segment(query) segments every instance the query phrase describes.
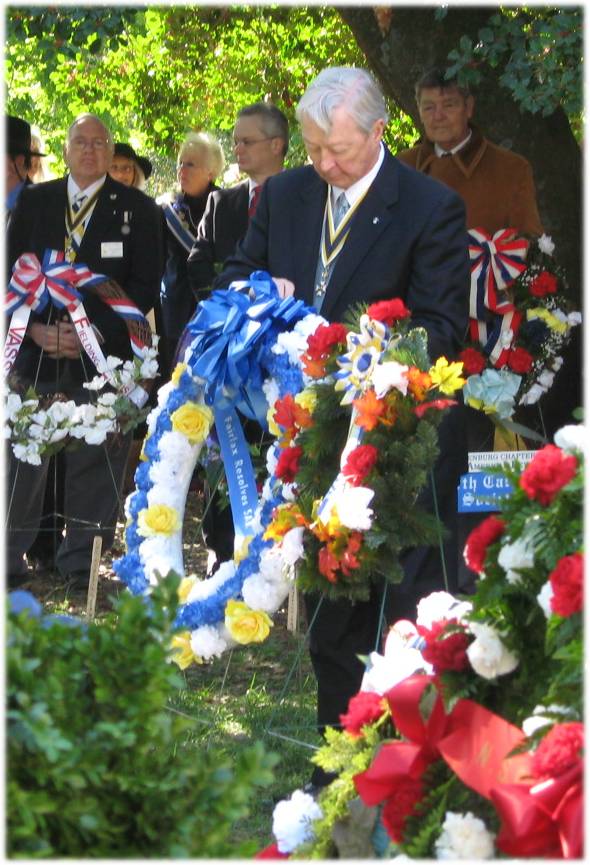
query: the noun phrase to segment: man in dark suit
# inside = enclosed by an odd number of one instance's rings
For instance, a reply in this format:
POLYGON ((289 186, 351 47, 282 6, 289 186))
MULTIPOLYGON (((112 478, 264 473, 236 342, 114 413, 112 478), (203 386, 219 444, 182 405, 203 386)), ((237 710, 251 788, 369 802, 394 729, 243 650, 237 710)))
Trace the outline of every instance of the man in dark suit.
MULTIPOLYGON (((311 165, 287 171, 267 181, 247 233, 213 287, 226 287, 234 280, 247 278, 253 270, 264 269, 272 274, 282 296, 294 295, 315 306, 329 321, 340 321, 353 303, 401 297, 412 312, 413 324, 427 329, 431 358, 456 356, 467 327, 469 271, 464 205, 458 196, 446 187, 398 163, 381 141, 387 117, 383 96, 371 76, 362 69, 335 68, 324 70, 307 89, 296 110, 311 165)), ((310 632, 310 651, 318 683, 318 720, 320 728, 339 724, 339 717, 360 685, 364 667, 356 655, 366 655, 376 647, 383 587, 376 587, 370 601, 358 603, 322 601, 310 632)), ((444 588, 439 552, 427 549, 409 551, 403 563, 405 574, 403 585, 388 588, 385 608, 387 621, 415 615, 416 601, 431 590, 444 588)), ((455 491, 449 488, 445 462, 453 459, 452 436, 441 429, 441 456, 438 479, 446 474, 447 484, 438 487, 438 499, 449 497, 454 511, 455 491)), ((306 597, 310 621, 317 607, 318 597, 306 597)), ((318 785, 330 779, 318 769, 311 779, 318 785)))
MULTIPOLYGON (((41 261, 46 250, 63 251, 68 261, 86 264, 91 270, 115 281, 145 314, 154 304, 163 267, 160 210, 154 202, 138 190, 126 187, 106 175, 113 155, 113 142, 108 130, 97 116, 83 113, 70 127, 63 154, 69 170, 68 177, 24 189, 12 217, 7 240, 7 263, 10 269, 23 253, 32 252, 41 261)), ((64 452, 66 531, 57 555, 57 568, 71 584, 87 585, 94 534, 102 535, 104 550, 112 543, 119 502, 119 494, 130 444, 130 433, 100 446, 84 444, 64 452)), ((49 304, 40 315, 32 314, 13 371, 21 383, 34 385, 38 393, 62 392, 79 403, 88 402, 88 391, 81 386, 98 372, 83 350, 75 328, 69 317, 49 304)), ((38 468, 15 460, 11 454, 8 499, 8 575, 13 585, 26 577, 26 554, 35 536, 39 523, 47 474, 47 459, 38 468)), ((104 356, 133 357, 126 323, 95 294, 84 292, 84 307, 104 356)))
MULTIPOLYGON (((189 283, 198 300, 202 299, 210 288, 216 273, 216 268, 233 252, 237 242, 242 238, 255 211, 262 187, 267 178, 281 171, 288 146, 289 134, 287 117, 271 103, 259 102, 245 107, 238 113, 234 129, 234 149, 240 171, 248 175, 249 179, 231 188, 216 190, 210 193, 187 264, 189 283)), ((225 507, 216 493, 211 496, 202 524, 203 537, 209 552, 209 572, 233 555, 234 533, 230 507, 225 507)), ((245 432, 249 442, 259 443, 261 439, 261 428, 253 421, 246 421, 245 432)))
POLYGON ((231 188, 216 190, 209 195, 207 205, 199 226, 197 237, 188 259, 188 271, 190 286, 197 295, 211 286, 216 274, 216 266, 222 263, 234 250, 236 243, 245 235, 249 219, 255 209, 262 186, 267 178, 281 171, 288 148, 289 136, 287 118, 277 107, 269 103, 260 102, 245 107, 238 113, 234 130, 234 149, 240 172, 248 175, 248 179, 231 188))

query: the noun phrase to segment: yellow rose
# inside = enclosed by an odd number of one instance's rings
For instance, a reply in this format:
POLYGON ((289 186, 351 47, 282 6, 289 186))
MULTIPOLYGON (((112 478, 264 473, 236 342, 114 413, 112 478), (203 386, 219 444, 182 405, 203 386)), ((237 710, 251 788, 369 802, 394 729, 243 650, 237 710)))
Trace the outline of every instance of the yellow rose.
POLYGON ((174 651, 172 655, 172 659, 183 671, 193 663, 202 664, 203 662, 201 658, 194 654, 191 645, 191 633, 188 631, 185 631, 173 636, 171 642, 171 647, 174 651))
POLYGON ((455 362, 449 363, 445 357, 439 357, 434 366, 430 368, 429 373, 433 385, 438 387, 443 394, 449 395, 462 388, 465 383, 465 379, 460 376, 463 371, 463 362, 455 362))
POLYGON ((187 364, 183 363, 177 363, 172 373, 171 378, 171 382, 176 386, 178 386, 182 373, 187 369, 187 364))
POLYGON ((317 403, 317 394, 315 388, 307 388, 295 395, 294 401, 303 408, 307 410, 312 415, 317 403))
POLYGON ((207 436, 213 422, 213 414, 210 408, 206 405, 193 402, 188 402, 171 414, 172 427, 175 431, 181 433, 193 444, 197 444, 203 442, 207 436))
POLYGON ((178 596, 181 604, 187 603, 188 597, 194 586, 197 581, 195 576, 191 576, 189 577, 184 577, 181 582, 178 588, 178 596))
POLYGON ((265 612, 252 610, 246 603, 233 600, 229 600, 225 609, 225 625, 234 640, 243 645, 251 643, 264 641, 268 636, 273 623, 269 616, 265 612))
POLYGON ((164 535, 169 536, 180 530, 181 526, 181 522, 177 510, 167 505, 159 504, 155 504, 143 509, 139 513, 137 519, 137 530, 140 535, 144 537, 149 537, 159 535, 164 535))

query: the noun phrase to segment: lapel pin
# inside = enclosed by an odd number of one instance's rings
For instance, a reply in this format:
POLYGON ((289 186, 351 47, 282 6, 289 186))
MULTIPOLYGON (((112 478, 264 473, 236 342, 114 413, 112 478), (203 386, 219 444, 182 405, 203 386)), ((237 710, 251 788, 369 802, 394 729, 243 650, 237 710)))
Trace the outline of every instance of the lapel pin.
POLYGON ((379 217, 374 217, 373 220, 373 224, 375 225, 379 223, 379 217))
POLYGON ((110 199, 112 200, 116 200, 117 196, 117 194, 115 193, 111 193, 110 195, 110 199))

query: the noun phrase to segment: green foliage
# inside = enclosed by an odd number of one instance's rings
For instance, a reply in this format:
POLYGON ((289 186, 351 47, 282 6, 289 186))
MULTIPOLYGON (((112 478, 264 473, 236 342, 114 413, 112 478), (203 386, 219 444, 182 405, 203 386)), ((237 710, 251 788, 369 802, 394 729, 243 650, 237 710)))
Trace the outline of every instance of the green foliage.
POLYGON ((510 90, 512 97, 523 112, 539 113, 546 117, 560 107, 570 116, 578 116, 582 109, 582 57, 583 15, 582 6, 565 8, 537 7, 503 8, 491 15, 487 25, 479 30, 476 43, 465 34, 461 39, 458 47, 449 53, 450 66, 447 73, 449 78, 458 75, 461 83, 477 85, 482 79, 482 70, 486 65, 497 71, 500 83, 510 90))
POLYGON ((154 591, 151 601, 125 593, 104 622, 71 626, 39 620, 25 614, 10 617, 8 636, 7 854, 12 857, 138 858, 161 857, 217 857, 252 852, 251 845, 237 848, 231 833, 233 823, 247 813, 247 802, 255 788, 270 784, 274 760, 256 743, 229 758, 215 749, 204 750, 190 741, 193 722, 166 709, 168 701, 179 692, 182 679, 167 657, 178 582, 172 579, 154 591))

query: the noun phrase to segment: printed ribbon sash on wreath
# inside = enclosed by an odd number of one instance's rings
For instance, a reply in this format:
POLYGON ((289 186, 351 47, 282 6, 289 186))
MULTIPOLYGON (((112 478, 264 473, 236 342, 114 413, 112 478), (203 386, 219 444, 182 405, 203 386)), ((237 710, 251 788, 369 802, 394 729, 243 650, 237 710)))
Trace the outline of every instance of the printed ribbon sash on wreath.
POLYGON ((258 494, 248 446, 236 410, 267 428, 267 403, 262 387, 262 372, 260 357, 269 339, 278 333, 293 327, 297 321, 312 311, 302 301, 291 298, 281 299, 270 275, 263 271, 255 271, 248 280, 232 283, 228 290, 217 290, 200 303, 181 340, 178 356, 181 361, 185 349, 190 347, 189 363, 193 376, 202 384, 205 402, 213 408, 216 428, 227 479, 230 503, 236 536, 240 538, 253 533, 253 520, 258 501, 258 494))
MULTIPOLYGON (((41 313, 49 303, 68 312, 82 346, 100 374, 111 382, 113 377, 84 308, 81 295, 75 286, 93 291, 115 312, 125 320, 130 336, 130 341, 134 354, 143 358, 143 350, 149 341, 149 324, 139 309, 121 290, 117 290, 106 275, 94 273, 83 263, 74 264, 64 261, 64 253, 56 250, 45 250, 42 265, 34 253, 25 253, 15 262, 5 301, 5 311, 12 315, 4 346, 4 376, 8 374, 15 361, 23 341, 31 312, 41 313)), ((125 393, 139 407, 145 404, 149 394, 141 387, 130 383, 125 393)))
POLYGON ((516 237, 516 231, 510 228, 498 230, 493 236, 479 228, 469 230, 469 251, 471 262, 470 316, 470 336, 482 345, 485 353, 496 367, 502 366, 505 362, 510 345, 520 326, 522 315, 516 309, 508 296, 500 297, 499 292, 505 292, 518 276, 526 270, 526 257, 529 243, 524 239, 516 237))

